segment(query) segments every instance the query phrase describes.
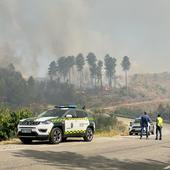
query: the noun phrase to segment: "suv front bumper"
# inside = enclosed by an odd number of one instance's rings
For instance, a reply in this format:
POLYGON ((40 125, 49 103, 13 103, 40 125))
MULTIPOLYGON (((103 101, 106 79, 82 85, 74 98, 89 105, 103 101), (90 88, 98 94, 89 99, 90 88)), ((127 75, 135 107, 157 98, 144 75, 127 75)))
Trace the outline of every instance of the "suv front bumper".
POLYGON ((46 125, 41 124, 36 126, 30 126, 18 125, 18 129, 17 134, 19 138, 23 138, 36 139, 34 140, 38 139, 41 140, 45 139, 44 140, 49 138, 49 135, 53 126, 52 122, 51 124, 44 124, 46 125))

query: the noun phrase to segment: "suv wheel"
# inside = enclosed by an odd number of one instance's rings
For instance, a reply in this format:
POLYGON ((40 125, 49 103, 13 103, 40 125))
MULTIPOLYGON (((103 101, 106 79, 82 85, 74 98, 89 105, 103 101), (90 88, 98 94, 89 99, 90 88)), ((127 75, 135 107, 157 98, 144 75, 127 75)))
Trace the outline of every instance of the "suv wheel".
POLYGON ((31 144, 32 142, 32 140, 31 139, 21 138, 19 139, 21 140, 23 144, 31 144))
POLYGON ((84 137, 84 140, 88 142, 92 141, 93 137, 93 132, 92 128, 87 128, 86 133, 84 137))
POLYGON ((52 144, 57 144, 61 142, 62 140, 62 135, 63 137, 62 132, 63 131, 59 128, 55 128, 53 129, 52 130, 50 135, 49 142, 52 144))

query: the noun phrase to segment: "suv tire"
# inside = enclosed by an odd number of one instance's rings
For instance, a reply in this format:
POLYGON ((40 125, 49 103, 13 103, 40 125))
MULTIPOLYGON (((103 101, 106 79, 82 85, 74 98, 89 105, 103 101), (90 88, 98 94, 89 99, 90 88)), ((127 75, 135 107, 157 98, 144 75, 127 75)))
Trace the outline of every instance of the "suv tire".
POLYGON ((59 128, 54 128, 54 130, 53 128, 50 134, 49 141, 51 144, 59 144, 62 140, 63 134, 61 129, 59 128))
POLYGON ((84 139, 84 140, 88 142, 92 141, 93 137, 93 132, 92 128, 88 127, 85 134, 84 139))

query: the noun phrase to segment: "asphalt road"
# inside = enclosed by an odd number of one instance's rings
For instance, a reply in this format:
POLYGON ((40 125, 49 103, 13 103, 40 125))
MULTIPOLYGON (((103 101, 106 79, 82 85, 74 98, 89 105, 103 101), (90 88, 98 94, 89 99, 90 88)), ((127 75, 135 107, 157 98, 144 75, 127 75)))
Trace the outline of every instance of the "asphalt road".
POLYGON ((113 138, 95 137, 93 141, 90 143, 83 142, 81 139, 73 140, 57 145, 50 145, 47 143, 37 143, 30 145, 16 144, 4 145, 0 145, 0 170, 31 170, 42 169, 40 170, 61 169, 73 170, 80 169, 98 169, 105 170, 103 169, 112 170, 153 170, 170 169, 170 126, 166 125, 164 128, 164 135, 162 141, 154 141, 155 136, 150 136, 149 141, 144 138, 141 141, 138 136, 116 137, 113 138))

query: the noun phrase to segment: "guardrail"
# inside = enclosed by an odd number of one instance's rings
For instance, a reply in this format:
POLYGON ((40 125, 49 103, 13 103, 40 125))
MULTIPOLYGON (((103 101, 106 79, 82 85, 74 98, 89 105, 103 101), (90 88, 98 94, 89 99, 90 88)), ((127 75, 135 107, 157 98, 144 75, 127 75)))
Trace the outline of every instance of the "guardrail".
MULTIPOLYGON (((126 115, 120 114, 113 114, 113 115, 124 118, 135 119, 137 117, 133 116, 126 115)), ((166 120, 164 120, 164 123, 170 124, 170 121, 166 120)))
POLYGON ((135 119, 136 117, 135 116, 131 116, 120 114, 114 114, 112 115, 124 118, 135 119))

